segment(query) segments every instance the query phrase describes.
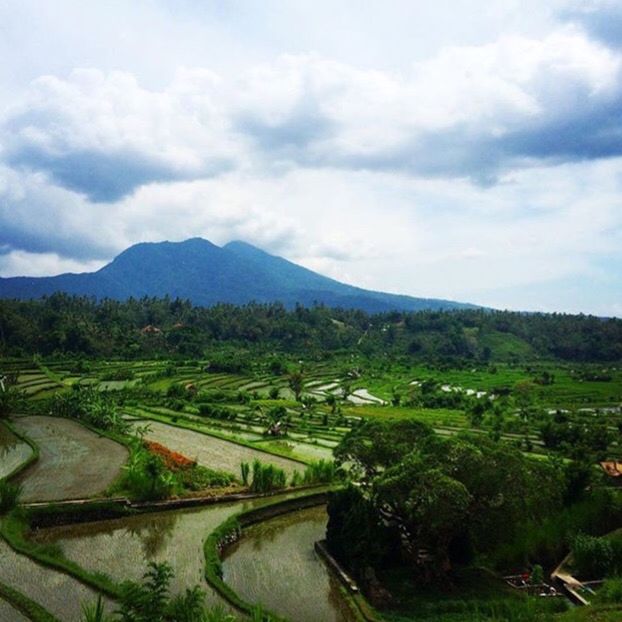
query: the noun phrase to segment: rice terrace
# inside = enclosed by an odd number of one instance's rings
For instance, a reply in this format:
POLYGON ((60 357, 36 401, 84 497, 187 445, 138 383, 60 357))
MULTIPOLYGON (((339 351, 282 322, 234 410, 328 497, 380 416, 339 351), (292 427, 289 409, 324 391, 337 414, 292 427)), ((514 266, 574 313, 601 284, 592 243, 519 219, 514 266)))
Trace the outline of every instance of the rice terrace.
POLYGON ((0 622, 622 622, 622 0, 0 0, 0 622))
POLYGON ((2 562, 0 570, 2 605, 12 619, 87 621, 122 615, 154 620, 156 592, 163 611, 208 611, 209 619, 314 620, 617 620, 620 613, 608 595, 615 593, 621 548, 622 500, 615 464, 622 466, 622 366, 610 360, 619 350, 620 322, 569 316, 532 316, 527 322, 518 314, 470 311, 369 314, 320 307, 288 311, 277 305, 200 308, 170 300, 133 303, 103 303, 55 296, 40 302, 2 302, 4 342, 1 441, 2 562), (15 356, 31 347, 21 338, 18 317, 34 328, 60 303, 65 327, 80 326, 82 345, 103 305, 116 308, 87 354, 69 354, 58 330, 38 346, 40 354, 15 356), (573 333, 572 346, 553 334, 573 333), (254 326, 261 329, 250 342, 243 337, 254 326), (157 328, 140 318, 160 316, 157 328), (599 340, 583 340, 597 330, 599 340))

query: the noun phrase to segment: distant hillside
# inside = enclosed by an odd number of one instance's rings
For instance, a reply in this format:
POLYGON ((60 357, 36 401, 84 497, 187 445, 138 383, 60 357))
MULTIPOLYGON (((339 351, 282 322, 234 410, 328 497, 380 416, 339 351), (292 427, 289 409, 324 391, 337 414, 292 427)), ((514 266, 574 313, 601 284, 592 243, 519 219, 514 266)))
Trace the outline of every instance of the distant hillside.
POLYGON ((373 313, 394 310, 408 311, 473 308, 472 305, 437 299, 418 298, 372 291, 344 284, 267 253, 249 244, 238 241, 219 247, 204 239, 194 238, 178 243, 166 242, 137 244, 124 251, 109 264, 94 273, 66 274, 50 277, 24 277, 0 278, 0 298, 25 300, 38 298, 58 292, 119 300, 133 298, 167 296, 191 300, 194 305, 211 306, 218 303, 279 302, 290 308, 298 304, 309 306, 319 302, 327 306, 358 309, 373 313))
POLYGON ((296 360, 323 360, 331 355, 372 359, 382 366, 394 357, 400 361, 458 362, 469 370, 495 361, 512 363, 560 360, 589 362, 600 361, 616 362, 614 367, 601 366, 593 371, 597 382, 608 382, 622 358, 622 320, 555 314, 527 314, 477 309, 437 311, 366 313, 358 309, 333 309, 325 306, 286 308, 280 303, 266 304, 195 306, 187 300, 148 297, 126 301, 102 300, 58 293, 41 300, 0 300, 0 360, 4 357, 81 355, 110 358, 188 358, 226 361, 227 372, 260 360, 266 364, 279 352, 295 356, 296 360))

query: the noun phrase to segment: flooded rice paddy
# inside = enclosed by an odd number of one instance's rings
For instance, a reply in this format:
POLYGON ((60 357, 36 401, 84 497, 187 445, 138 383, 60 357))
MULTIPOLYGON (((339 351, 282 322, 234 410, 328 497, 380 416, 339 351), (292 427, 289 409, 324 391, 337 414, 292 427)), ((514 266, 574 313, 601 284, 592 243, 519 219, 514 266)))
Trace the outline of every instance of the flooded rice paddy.
POLYGON ((22 441, 10 430, 5 426, 0 423, 0 478, 4 478, 13 472, 19 465, 24 463, 32 454, 32 450, 28 444, 22 441))
POLYGON ((349 622, 354 619, 340 592, 340 585, 314 551, 314 543, 324 538, 327 518, 324 505, 284 515, 247 528, 241 540, 230 548, 223 563, 223 579, 247 602, 260 603, 267 609, 296 622, 349 622))
MULTIPOLYGON (((68 575, 44 567, 34 562, 27 557, 14 552, 4 541, 0 539, 0 581, 12 588, 21 592, 40 605, 64 622, 78 622, 81 618, 81 603, 91 603, 97 601, 97 593, 68 575)), ((21 618, 3 618, 0 610, 0 620, 13 621, 21 618)), ((114 608, 108 603, 108 609, 114 608)))
MULTIPOLYGON (((240 472, 240 463, 244 461, 251 462, 256 459, 264 463, 269 463, 284 469, 289 476, 296 470, 303 471, 305 467, 301 464, 289 459, 276 456, 211 436, 153 421, 149 421, 149 430, 145 438, 161 443, 172 450, 180 453, 192 459, 196 459, 199 464, 206 467, 227 471, 238 476, 240 472)), ((143 423, 135 424, 143 427, 143 423)))
POLYGON ((17 429, 35 442, 40 448, 39 460, 16 478, 23 486, 23 490, 21 500, 25 502, 40 501, 51 501, 89 497, 100 493, 110 486, 119 474, 128 457, 128 452, 125 447, 113 441, 98 435, 79 424, 70 420, 43 416, 31 416, 14 419, 14 424, 17 429))
POLYGON ((65 557, 77 563, 85 569, 104 573, 117 581, 141 579, 150 561, 170 563, 176 574, 171 585, 173 593, 198 584, 206 591, 207 603, 222 604, 220 597, 204 582, 204 568, 205 562, 203 544, 209 533, 230 516, 240 511, 303 495, 303 491, 252 500, 218 504, 183 510, 172 510, 102 521, 40 529, 31 533, 31 539, 41 544, 51 544, 60 547, 65 557))
POLYGON ((10 604, 0 598, 0 621, 13 622, 28 622, 28 619, 17 610, 13 608, 10 604))

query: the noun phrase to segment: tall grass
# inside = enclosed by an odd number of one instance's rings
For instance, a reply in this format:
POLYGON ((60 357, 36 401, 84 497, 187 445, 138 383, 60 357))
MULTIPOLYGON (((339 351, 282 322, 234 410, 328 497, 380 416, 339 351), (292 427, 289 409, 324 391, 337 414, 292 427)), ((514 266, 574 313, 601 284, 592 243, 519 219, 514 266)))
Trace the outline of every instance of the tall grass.
POLYGON ((242 481, 243 484, 246 488, 249 484, 250 466, 248 462, 242 462, 240 465, 242 481))
POLYGON ((285 488, 287 484, 287 478, 284 470, 277 467, 271 464, 266 465, 255 459, 252 466, 252 481, 250 487, 251 491, 260 493, 285 488))
POLYGON ((304 484, 330 483, 336 480, 338 476, 338 470, 334 461, 321 459, 321 460, 310 463, 303 473, 302 480, 304 484))

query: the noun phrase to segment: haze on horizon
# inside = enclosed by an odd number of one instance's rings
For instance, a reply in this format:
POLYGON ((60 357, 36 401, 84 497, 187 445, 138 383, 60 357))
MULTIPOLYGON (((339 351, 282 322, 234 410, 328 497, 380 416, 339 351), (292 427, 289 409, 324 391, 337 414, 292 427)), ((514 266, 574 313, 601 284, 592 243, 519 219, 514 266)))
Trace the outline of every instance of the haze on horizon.
POLYGON ((370 289, 469 302, 498 308, 578 312, 622 316, 622 4, 613 0, 394 1, 250 0, 236 2, 149 0, 99 2, 7 0, 0 5, 0 257, 0 276, 43 275, 96 269, 133 243, 203 237, 219 245, 238 238, 336 279, 370 289))

